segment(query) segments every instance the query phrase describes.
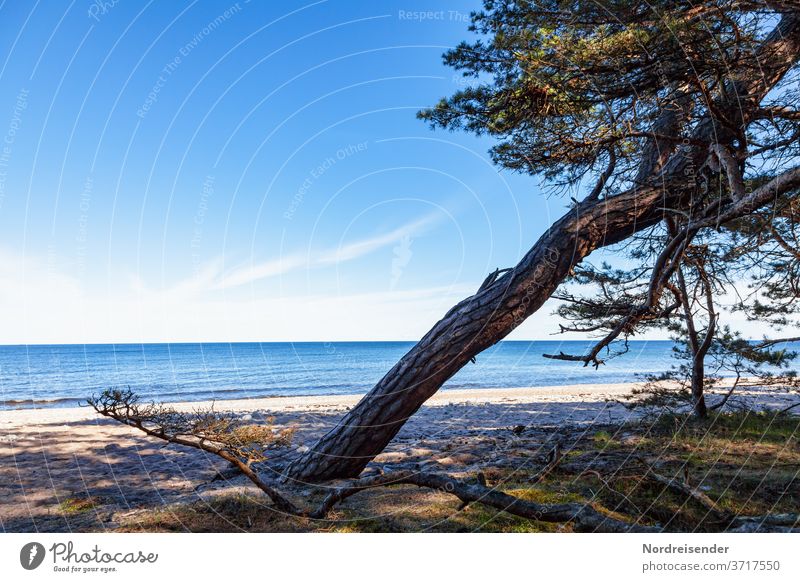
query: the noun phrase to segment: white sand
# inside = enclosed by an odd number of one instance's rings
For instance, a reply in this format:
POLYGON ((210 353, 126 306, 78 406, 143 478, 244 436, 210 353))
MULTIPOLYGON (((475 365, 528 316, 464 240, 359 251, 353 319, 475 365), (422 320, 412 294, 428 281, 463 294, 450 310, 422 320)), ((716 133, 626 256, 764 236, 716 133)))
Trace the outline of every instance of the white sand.
MULTIPOLYGON (((439 406, 454 404, 513 401, 523 403, 592 401, 597 402, 627 394, 636 384, 620 384, 555 386, 547 387, 454 390, 441 390, 428 401, 425 406, 439 406)), ((361 399, 361 395, 328 395, 320 396, 271 397, 228 400, 217 400, 213 402, 214 408, 219 411, 246 412, 257 410, 268 410, 278 412, 306 409, 334 411, 351 407, 361 399)), ((0 431, 12 427, 82 421, 98 417, 93 408, 86 407, 25 409, 0 411, 0 431)), ((170 403, 177 410, 189 410, 212 406, 211 401, 170 403)))

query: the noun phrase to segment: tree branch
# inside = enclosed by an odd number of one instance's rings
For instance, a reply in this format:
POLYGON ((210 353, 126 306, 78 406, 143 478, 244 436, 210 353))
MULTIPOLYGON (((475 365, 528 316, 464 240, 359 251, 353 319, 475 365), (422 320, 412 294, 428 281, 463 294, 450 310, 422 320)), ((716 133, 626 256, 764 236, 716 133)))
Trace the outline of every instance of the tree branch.
POLYGON ((628 523, 598 511, 589 504, 576 503, 542 504, 527 501, 477 483, 466 483, 446 475, 405 471, 396 471, 352 481, 344 487, 334 490, 327 496, 318 509, 311 513, 311 517, 322 518, 335 505, 344 499, 370 488, 401 484, 411 484, 436 490, 456 496, 464 503, 479 503, 521 517, 541 522, 556 523, 572 522, 577 531, 614 532, 658 532, 660 528, 628 523))
POLYGON ((738 163, 731 154, 726 147, 718 143, 712 145, 710 149, 713 155, 718 159, 720 164, 725 170, 729 186, 733 199, 737 201, 741 199, 745 196, 745 186, 738 163))

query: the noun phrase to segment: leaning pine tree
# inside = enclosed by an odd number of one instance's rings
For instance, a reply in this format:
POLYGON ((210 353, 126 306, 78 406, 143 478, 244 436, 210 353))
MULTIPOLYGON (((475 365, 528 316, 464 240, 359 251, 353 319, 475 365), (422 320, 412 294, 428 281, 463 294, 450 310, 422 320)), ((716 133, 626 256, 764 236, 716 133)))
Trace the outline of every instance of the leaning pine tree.
POLYGON ((685 2, 666 0, 600 0, 589 2, 560 1, 486 0, 484 10, 473 15, 471 30, 479 37, 445 54, 445 62, 475 82, 419 115, 433 126, 489 135, 497 141, 491 155, 501 167, 538 176, 554 187, 572 188, 582 193, 565 215, 552 224, 512 270, 490 275, 478 291, 452 308, 335 427, 289 466, 288 477, 310 481, 356 476, 391 441, 409 417, 457 371, 483 350, 499 341, 537 310, 591 252, 641 234, 664 232, 666 219, 681 217, 662 242, 650 268, 651 275, 645 295, 618 323, 621 332, 653 314, 686 251, 700 234, 791 200, 800 188, 800 167, 796 163, 800 116, 797 107, 797 65, 800 54, 800 4, 796 1, 737 0, 685 2))
MULTIPOLYGON (((559 325, 561 332, 594 336, 598 339, 583 354, 549 354, 544 357, 579 361, 598 367, 610 359, 623 356, 628 352, 628 339, 647 330, 659 329, 668 331, 674 342, 672 367, 657 374, 647 375, 645 387, 634 390, 626 405, 632 407, 679 410, 688 405, 695 416, 705 418, 709 411, 723 408, 738 388, 747 387, 772 388, 777 393, 797 390, 799 380, 791 366, 798 354, 790 347, 799 337, 775 337, 774 333, 798 328, 794 315, 800 295, 789 296, 781 292, 782 302, 765 292, 762 277, 774 278, 775 272, 748 264, 757 257, 771 256, 790 268, 782 270, 790 273, 795 271, 797 259, 770 244, 771 238, 761 237, 757 248, 747 248, 738 231, 722 227, 695 239, 694 243, 686 248, 656 308, 646 316, 634 319, 629 326, 619 327, 645 299, 650 287, 652 256, 670 231, 666 230, 659 236, 635 237, 617 252, 635 266, 627 269, 614 268, 605 262, 598 266, 588 263, 580 266, 553 298, 562 301, 556 313, 569 323, 559 325), (750 341, 725 322, 731 311, 757 311, 760 327, 774 336, 750 341), (726 389, 710 403, 707 397, 710 389, 717 389, 724 384, 726 389)), ((675 221, 667 220, 673 232, 675 221)))

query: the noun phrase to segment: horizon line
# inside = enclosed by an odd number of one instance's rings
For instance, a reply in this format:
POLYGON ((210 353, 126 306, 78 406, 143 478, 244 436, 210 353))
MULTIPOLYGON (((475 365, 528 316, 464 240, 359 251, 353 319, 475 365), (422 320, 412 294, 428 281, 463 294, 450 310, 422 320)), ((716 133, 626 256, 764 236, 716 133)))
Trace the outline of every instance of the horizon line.
MULTIPOLYGON (((196 345, 203 344, 207 345, 220 344, 234 345, 255 344, 316 344, 377 343, 403 343, 416 344, 421 340, 333 340, 242 340, 230 341, 222 340, 208 341, 204 340, 196 341, 150 341, 138 342, 130 341, 108 342, 66 342, 62 343, 44 342, 18 343, 0 343, 0 348, 9 347, 41 347, 64 346, 141 346, 164 345, 196 345)), ((556 343, 575 342, 590 343, 597 340, 589 339, 503 339, 496 343, 513 343, 546 342, 556 343)), ((665 338, 659 339, 630 339, 627 343, 670 342, 675 342, 676 340, 665 338)), ((760 338, 744 338, 748 341, 755 341, 760 338)))

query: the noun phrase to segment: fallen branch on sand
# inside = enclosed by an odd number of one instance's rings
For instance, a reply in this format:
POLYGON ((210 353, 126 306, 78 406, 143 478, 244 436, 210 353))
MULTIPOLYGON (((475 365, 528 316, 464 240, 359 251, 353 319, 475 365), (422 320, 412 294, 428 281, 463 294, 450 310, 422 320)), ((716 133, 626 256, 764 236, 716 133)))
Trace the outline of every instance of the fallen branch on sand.
POLYGON ((625 522, 600 511, 588 504, 576 503, 542 504, 527 501, 477 483, 468 483, 443 474, 426 473, 407 471, 397 471, 369 477, 350 482, 330 493, 316 510, 310 513, 309 517, 322 518, 339 502, 363 490, 378 487, 402 484, 411 484, 432 489, 453 495, 465 503, 478 503, 504 511, 517 516, 548 523, 572 523, 576 531, 619 532, 658 532, 659 528, 625 522))

